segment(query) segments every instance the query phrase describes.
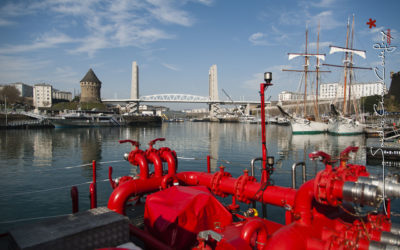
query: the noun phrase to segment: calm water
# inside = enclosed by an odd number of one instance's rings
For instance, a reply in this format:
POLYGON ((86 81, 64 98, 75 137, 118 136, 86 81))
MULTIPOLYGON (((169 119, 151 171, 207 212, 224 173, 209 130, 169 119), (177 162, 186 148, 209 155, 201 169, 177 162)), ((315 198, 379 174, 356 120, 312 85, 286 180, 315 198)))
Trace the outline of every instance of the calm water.
MULTIPOLYGON (((0 130, 0 233, 15 225, 35 221, 43 217, 54 216, 71 213, 70 186, 77 185, 79 190, 80 210, 89 209, 89 183, 92 177, 91 161, 95 159, 98 163, 98 206, 105 205, 112 190, 107 180, 109 165, 114 168, 113 177, 137 173, 137 169, 122 159, 123 153, 131 150, 130 144, 118 144, 119 139, 130 139, 139 141, 143 150, 147 148, 147 143, 154 138, 165 137, 166 141, 157 143, 155 147, 167 146, 176 151, 179 158, 179 171, 206 171, 206 155, 212 155, 212 171, 222 164, 235 177, 240 176, 245 168, 249 168, 251 158, 261 157, 261 130, 259 125, 247 124, 187 123, 167 123, 155 128, 106 128, 31 130, 0 130)), ((291 186, 290 168, 293 163, 303 161, 307 163, 307 179, 312 178, 316 172, 324 167, 321 163, 308 160, 307 154, 313 151, 320 150, 336 156, 349 145, 362 148, 351 159, 351 163, 366 164, 365 146, 369 143, 363 136, 349 136, 341 137, 326 135, 291 135, 290 128, 271 125, 267 125, 267 144, 269 155, 275 156, 276 163, 273 178, 276 185, 291 186)), ((380 167, 369 167, 372 172, 380 172, 380 167)), ((269 214, 278 213, 273 208, 269 208, 269 214)), ((279 212, 278 220, 283 220, 283 213, 279 212)))

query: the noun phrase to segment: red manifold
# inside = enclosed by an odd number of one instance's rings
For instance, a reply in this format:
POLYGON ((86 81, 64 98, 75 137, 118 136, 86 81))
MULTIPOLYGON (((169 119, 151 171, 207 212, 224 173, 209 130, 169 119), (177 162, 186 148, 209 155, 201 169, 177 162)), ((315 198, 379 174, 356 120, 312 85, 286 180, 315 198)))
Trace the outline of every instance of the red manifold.
MULTIPOLYGON (((149 144, 149 149, 144 152, 137 147, 130 153, 128 158, 131 163, 139 164, 140 171, 148 171, 148 164, 157 165, 156 156, 168 163, 168 174, 155 165, 155 174, 140 173, 138 179, 122 178, 109 199, 108 207, 112 210, 124 214, 126 202, 132 197, 155 193, 147 198, 145 218, 146 230, 132 229, 150 248, 169 247, 179 249, 243 249, 362 249, 389 247, 400 244, 400 230, 398 226, 392 226, 389 215, 373 212, 361 218, 342 206, 346 182, 357 184, 358 178, 370 176, 365 167, 360 165, 347 164, 348 154, 358 149, 351 146, 341 153, 339 166, 334 167, 330 156, 323 152, 310 153, 311 158, 320 157, 326 165, 326 169, 317 174, 315 178, 306 182, 297 190, 292 188, 269 185, 258 181, 245 170, 243 175, 235 178, 221 166, 219 171, 213 174, 205 172, 183 172, 176 174, 176 153, 168 148, 157 149, 151 148, 158 139, 149 144), (237 214, 232 215, 229 211, 237 207, 236 200, 246 203, 257 202, 286 208, 286 226, 272 221, 256 217, 247 217, 237 214), (226 209, 207 191, 222 197, 232 195, 233 203, 226 209), (175 187, 176 184, 196 187, 175 187), (141 163, 138 159, 142 156, 146 156, 141 163)), ((390 202, 388 208, 390 214, 390 202)))

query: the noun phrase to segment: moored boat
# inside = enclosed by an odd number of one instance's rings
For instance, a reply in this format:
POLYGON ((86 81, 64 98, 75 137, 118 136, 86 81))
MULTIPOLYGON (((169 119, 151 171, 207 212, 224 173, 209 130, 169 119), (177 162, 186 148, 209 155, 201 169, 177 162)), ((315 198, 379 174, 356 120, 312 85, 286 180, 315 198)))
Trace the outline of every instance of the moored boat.
POLYGON ((351 42, 350 39, 350 24, 348 19, 347 26, 346 47, 342 47, 334 46, 330 45, 330 54, 334 53, 339 52, 345 53, 345 58, 342 65, 323 64, 327 66, 342 67, 344 70, 343 93, 343 98, 342 113, 335 111, 335 106, 331 103, 331 112, 333 115, 329 122, 328 132, 335 135, 349 135, 360 134, 364 133, 365 124, 361 124, 361 122, 357 120, 358 112, 357 105, 354 104, 355 101, 351 99, 352 87, 352 80, 355 79, 353 69, 363 69, 372 70, 371 68, 357 67, 354 66, 353 55, 357 55, 365 59, 366 59, 366 51, 362 50, 358 50, 353 48, 354 35, 354 15, 351 30, 351 42), (352 113, 353 109, 355 114, 355 119, 347 117, 352 113))
POLYGON ((284 113, 282 108, 278 107, 285 116, 289 118, 289 120, 292 130, 292 134, 314 134, 323 133, 327 131, 327 126, 324 122, 320 121, 318 107, 318 92, 319 72, 330 72, 328 71, 323 71, 319 70, 320 65, 319 64, 320 60, 325 60, 325 54, 319 54, 319 32, 318 30, 317 50, 317 54, 308 53, 308 29, 306 29, 305 53, 289 53, 289 60, 298 57, 304 57, 305 62, 303 70, 293 70, 283 69, 283 71, 300 72, 304 73, 304 83, 303 106, 303 112, 302 117, 297 118, 290 115, 285 112, 284 113), (316 119, 312 120, 307 118, 308 115, 306 107, 307 103, 307 90, 308 86, 307 84, 308 76, 307 78, 309 72, 316 72, 316 91, 314 103, 314 115, 316 119), (309 70, 309 62, 311 57, 316 57, 316 70, 309 70))
POLYGON ((104 127, 117 126, 121 126, 121 121, 117 116, 100 113, 73 112, 55 117, 49 118, 49 121, 57 128, 63 128, 86 127, 104 127))

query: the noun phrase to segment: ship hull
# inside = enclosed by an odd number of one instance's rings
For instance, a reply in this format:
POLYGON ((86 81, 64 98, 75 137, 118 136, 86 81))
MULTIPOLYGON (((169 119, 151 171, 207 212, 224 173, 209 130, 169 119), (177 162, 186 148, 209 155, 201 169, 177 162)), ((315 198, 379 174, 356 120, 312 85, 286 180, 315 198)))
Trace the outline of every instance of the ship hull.
POLYGON ((64 128, 85 127, 104 127, 119 126, 119 125, 109 119, 110 120, 103 120, 97 121, 99 120, 85 119, 74 120, 70 119, 55 119, 51 120, 51 122, 55 127, 56 128, 64 128))
POLYGON ((328 128, 328 124, 321 122, 311 121, 304 119, 297 119, 295 120, 291 120, 292 133, 295 134, 316 134, 323 133, 327 132, 328 128))
POLYGON ((364 132, 364 125, 350 119, 338 119, 336 120, 330 121, 328 132, 335 135, 354 135, 363 134, 364 132))

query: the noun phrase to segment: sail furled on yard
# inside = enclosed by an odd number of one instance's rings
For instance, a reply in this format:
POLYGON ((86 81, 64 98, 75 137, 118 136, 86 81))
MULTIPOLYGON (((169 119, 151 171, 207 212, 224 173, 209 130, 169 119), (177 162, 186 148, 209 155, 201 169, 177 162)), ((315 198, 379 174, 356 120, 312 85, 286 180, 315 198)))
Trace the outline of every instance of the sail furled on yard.
POLYGON ((354 49, 340 47, 334 46, 330 46, 330 54, 332 54, 338 52, 346 52, 353 53, 360 56, 361 57, 365 59, 366 59, 366 51, 362 50, 358 50, 354 49))

